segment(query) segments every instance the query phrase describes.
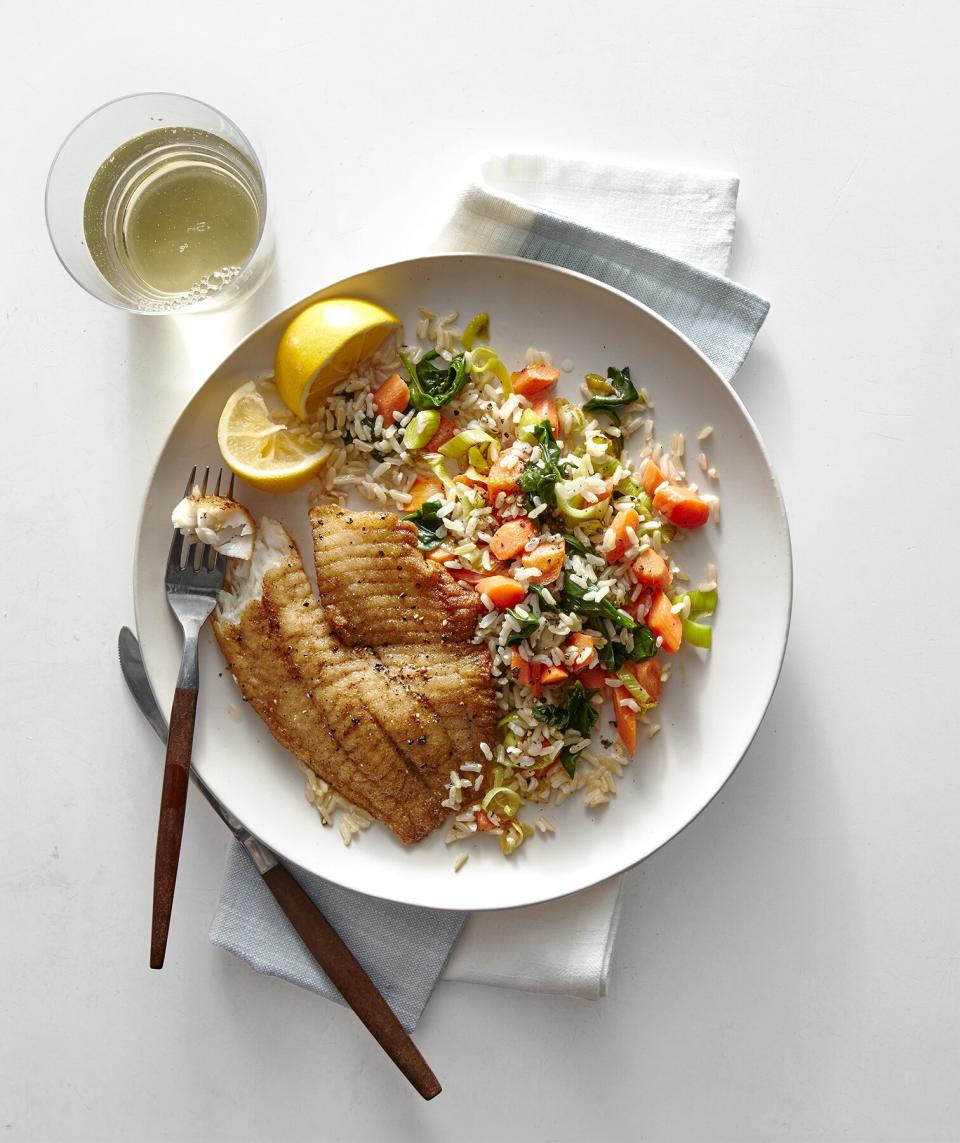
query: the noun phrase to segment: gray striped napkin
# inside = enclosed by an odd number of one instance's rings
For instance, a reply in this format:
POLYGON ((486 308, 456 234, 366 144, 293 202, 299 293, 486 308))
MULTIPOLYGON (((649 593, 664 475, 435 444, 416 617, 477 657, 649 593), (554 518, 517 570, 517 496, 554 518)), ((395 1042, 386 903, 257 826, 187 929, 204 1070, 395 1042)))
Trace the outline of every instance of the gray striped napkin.
MULTIPOLYGON (((768 302, 725 277, 733 238, 738 181, 734 177, 607 165, 530 155, 508 155, 488 158, 437 242, 440 249, 513 254, 579 271, 635 297, 668 320, 700 348, 729 380, 741 365, 768 311, 768 302)), ((472 915, 399 905, 346 890, 296 868, 290 870, 347 942, 408 1031, 414 1028, 441 974, 445 979, 596 997, 604 994, 619 915, 621 877, 544 906, 472 915)), ((218 906, 210 930, 210 942, 240 957, 255 970, 287 980, 342 1004, 342 999, 295 934, 239 843, 230 845, 218 906)))

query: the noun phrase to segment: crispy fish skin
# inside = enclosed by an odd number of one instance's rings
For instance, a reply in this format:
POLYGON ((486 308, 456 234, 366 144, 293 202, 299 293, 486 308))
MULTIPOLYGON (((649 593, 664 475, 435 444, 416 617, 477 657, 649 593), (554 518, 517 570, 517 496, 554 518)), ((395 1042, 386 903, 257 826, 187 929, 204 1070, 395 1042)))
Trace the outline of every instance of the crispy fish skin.
POLYGON ((356 775, 354 763, 342 748, 303 680, 277 643, 274 628, 259 602, 248 604, 238 624, 213 623, 217 640, 246 700, 255 709, 277 741, 350 800, 379 819, 389 823, 396 835, 409 844, 420 840, 439 824, 433 806, 435 798, 426 799, 420 783, 411 782, 406 790, 397 792, 394 784, 377 783, 372 775, 356 775))
MULTIPOLYGON (((385 823, 407 845, 420 840, 440 824, 448 812, 439 804, 443 797, 398 748, 349 685, 350 671, 343 671, 341 682, 304 675, 278 621, 278 610, 292 605, 321 617, 295 548, 277 524, 271 536, 276 543, 279 532, 287 548, 263 574, 261 590, 228 617, 220 607, 213 623, 216 637, 242 692, 278 740, 344 796, 385 823), (305 588, 312 606, 303 607, 305 588)), ((369 674, 377 674, 373 655, 367 655, 369 674)), ((362 676, 364 670, 355 663, 352 674, 362 676)))
POLYGON ((498 713, 488 648, 468 643, 483 608, 475 592, 467 590, 418 552, 414 528, 388 513, 353 513, 330 507, 311 512, 321 597, 315 597, 296 547, 280 524, 266 519, 260 524, 252 558, 218 606, 214 627, 223 652, 244 693, 276 738, 348 799, 368 811, 408 844, 421 840, 447 817, 448 782, 463 762, 482 760, 481 742, 494 743, 498 713))
POLYGON ((259 601, 251 601, 244 610, 239 623, 227 623, 215 618, 213 622, 214 632, 230 668, 240 684, 245 698, 256 710, 278 741, 313 768, 324 767, 321 756, 339 751, 339 746, 322 714, 314 705, 308 688, 277 645, 268 617, 259 601))
POLYGON ((426 559, 418 549, 415 525, 387 512, 356 512, 330 505, 314 507, 310 513, 319 593, 337 635, 345 644, 376 647, 399 644, 453 644, 469 642, 485 609, 475 591, 462 586, 443 568, 426 559))
POLYGON ((301 564, 290 561, 264 576, 263 605, 298 672, 314 682, 314 690, 338 739, 366 771, 371 767, 374 753, 390 756, 390 768, 384 768, 382 758, 376 763, 380 782, 388 782, 403 764, 441 801, 445 797, 451 769, 456 770, 463 759, 461 748, 452 740, 439 715, 423 694, 413 691, 370 650, 344 647, 333 635, 321 605, 314 596, 301 564))
POLYGON ((407 686, 423 696, 439 714, 452 738, 461 745, 460 759, 481 759, 480 742, 495 742, 497 712, 489 651, 469 642, 484 611, 476 592, 459 584, 448 572, 425 558, 417 547, 415 527, 387 512, 357 512, 331 506, 314 508, 310 515, 313 532, 315 561, 321 598, 342 640, 373 645, 383 662, 398 673, 407 686))
POLYGON ((492 657, 486 646, 458 644, 452 646, 416 644, 409 646, 390 646, 378 648, 377 653, 386 666, 411 690, 421 694, 436 711, 455 740, 459 740, 461 759, 482 761, 481 741, 491 745, 495 742, 499 712, 491 677, 492 657))

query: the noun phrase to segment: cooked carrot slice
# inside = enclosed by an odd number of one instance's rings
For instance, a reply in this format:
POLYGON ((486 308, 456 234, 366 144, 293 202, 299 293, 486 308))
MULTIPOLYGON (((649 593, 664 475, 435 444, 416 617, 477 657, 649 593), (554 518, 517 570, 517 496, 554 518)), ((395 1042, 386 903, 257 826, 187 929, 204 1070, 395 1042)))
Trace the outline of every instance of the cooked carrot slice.
POLYGON ((517 605, 524 599, 526 592, 525 587, 512 578, 502 575, 491 575, 479 580, 474 586, 478 594, 486 595, 494 606, 501 610, 517 605))
POLYGON ((545 669, 541 674, 541 683, 546 686, 555 685, 569 678, 569 673, 565 668, 558 666, 552 666, 545 669))
POLYGON ((443 566, 447 561, 455 560, 457 558, 448 550, 440 546, 429 551, 427 554, 428 559, 443 566))
POLYGON ((661 637, 663 649, 673 654, 680 648, 682 637, 682 625, 679 616, 672 611, 672 603, 663 590, 658 589, 653 597, 646 621, 649 628, 655 635, 661 637))
POLYGON ((487 476, 487 500, 490 505, 494 504, 500 492, 513 493, 519 489, 519 478, 523 470, 523 463, 518 454, 510 450, 506 450, 493 463, 487 476))
POLYGON ((489 546, 491 553, 497 558, 503 560, 509 560, 520 554, 526 544, 537 532, 537 528, 533 521, 526 518, 518 518, 507 522, 499 527, 492 537, 489 546))
POLYGON ((409 491, 412 498, 407 506, 407 512, 413 512, 420 508, 425 502, 438 495, 442 495, 443 487, 442 483, 436 478, 427 478, 419 477, 414 482, 409 491))
POLYGON ((586 665, 590 660, 593 651, 595 647, 595 641, 592 636, 582 633, 575 633, 568 638, 567 645, 576 648, 578 653, 578 659, 582 658, 582 665, 575 663, 570 669, 575 673, 580 673, 586 669, 586 665), (584 653, 589 651, 589 655, 584 653))
POLYGON ((673 484, 669 484, 660 488, 653 497, 653 507, 673 524, 678 527, 686 529, 694 529, 702 526, 708 521, 710 513, 709 505, 689 489, 673 484))
POLYGON ((542 696, 542 678, 544 667, 542 663, 530 663, 531 675, 531 687, 535 698, 540 699, 542 696))
POLYGON ((516 680, 520 685, 529 686, 532 678, 532 664, 521 656, 515 648, 512 653, 511 664, 511 670, 516 680))
POLYGON ((618 562, 631 545, 628 529, 635 531, 639 523, 639 516, 633 507, 627 507, 617 512, 610 526, 614 539, 613 546, 605 550, 606 560, 612 564, 618 562))
POLYGON ((424 447, 424 451, 429 452, 436 452, 454 436, 456 435, 459 430, 457 424, 450 418, 442 416, 440 424, 434 434, 424 447))
POLYGON ((543 420, 547 421, 555 434, 559 433, 559 415, 557 401, 551 396, 540 396, 531 402, 532 410, 543 420))
POLYGON ((525 660, 515 648, 512 653, 511 664, 511 670, 518 684, 531 687, 536 698, 541 698, 542 684, 543 664, 525 660))
POLYGON ((619 736, 626 751, 631 754, 635 751, 637 738, 637 713, 624 704, 629 697, 625 688, 615 688, 613 692, 616 725, 619 736))
POLYGON ((660 665, 654 657, 640 662, 628 664, 631 670, 640 686, 644 689, 654 702, 658 702, 662 687, 660 665))
POLYGON ((578 678, 586 688, 600 692, 605 700, 612 689, 606 686, 607 673, 600 665, 582 670, 578 674, 578 678))
POLYGON ((644 490, 648 495, 652 496, 657 487, 665 480, 664 474, 656 464, 652 461, 648 461, 643 471, 642 478, 644 490))
POLYGON ((378 413, 382 416, 385 428, 394 423, 393 412, 404 412, 409 404, 409 388, 407 384, 399 374, 392 374, 376 389, 372 395, 374 405, 378 413))
POLYGON ((632 565, 632 569, 638 581, 645 586, 665 589, 672 583, 672 574, 663 558, 654 549, 648 549, 638 555, 632 565))
POLYGON ((562 572, 565 555, 565 542, 561 540, 544 542, 521 558, 521 564, 526 567, 540 569, 541 575, 534 581, 539 585, 545 585, 554 582, 562 572))
POLYGON ((473 586, 483 580, 492 576, 499 575, 505 571, 508 565, 501 561, 496 561, 490 570, 480 572, 467 568, 448 568, 447 570, 458 580, 473 586))
POLYGON ((550 365, 543 364, 528 366, 519 372, 512 374, 512 382, 514 391, 519 394, 528 397, 541 392, 555 384, 560 375, 558 370, 550 365))
POLYGON ((494 823, 485 811, 481 809, 476 809, 474 816, 478 831, 483 832, 489 831, 495 828, 494 823))

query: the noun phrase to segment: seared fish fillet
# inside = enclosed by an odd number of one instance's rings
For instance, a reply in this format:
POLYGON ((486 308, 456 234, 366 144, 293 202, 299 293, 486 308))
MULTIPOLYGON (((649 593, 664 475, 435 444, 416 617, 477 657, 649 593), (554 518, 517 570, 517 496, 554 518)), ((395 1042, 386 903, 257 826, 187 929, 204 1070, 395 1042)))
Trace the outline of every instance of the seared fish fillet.
POLYGON ((379 819, 408 844, 419 840, 440 824, 448 812, 439 804, 445 795, 440 768, 451 763, 454 748, 435 711, 402 687, 371 652, 344 649, 334 638, 308 583, 299 555, 282 526, 265 518, 260 525, 251 563, 235 568, 227 589, 221 593, 213 623, 217 639, 242 692, 280 742, 344 796, 379 819))
POLYGON ((493 747, 496 737, 496 725, 499 715, 491 674, 491 657, 488 648, 470 644, 441 645, 416 644, 408 646, 390 646, 378 648, 377 653, 385 665, 410 689, 422 695, 437 712, 451 736, 460 746, 460 760, 482 760, 481 741, 493 747))
MULTIPOLYGON (((369 771, 376 753, 389 755, 392 768, 402 763, 440 802, 445 796, 450 772, 468 757, 455 745, 434 707, 420 693, 408 688, 370 649, 346 647, 334 637, 321 605, 314 596, 301 564, 290 561, 264 580, 262 603, 276 632, 298 672, 313 683, 313 689, 339 741, 350 752, 364 771, 369 771)), ((389 780, 389 771, 378 763, 378 782, 389 780)), ((328 779, 349 797, 339 782, 328 779)))
POLYGON ((485 610, 475 591, 464 587, 439 565, 427 560, 418 549, 415 526, 388 512, 354 512, 335 506, 318 506, 310 511, 319 594, 340 640, 351 645, 376 647, 399 644, 467 644, 485 610))
POLYGON ((497 714, 489 651, 469 642, 485 609, 475 591, 460 584, 445 569, 426 559, 417 546, 416 527, 387 512, 354 512, 334 506, 321 506, 310 511, 319 593, 338 636, 346 643, 375 646, 380 657, 412 689, 423 695, 440 715, 449 732, 462 748, 461 758, 481 758, 480 742, 494 743, 497 714))

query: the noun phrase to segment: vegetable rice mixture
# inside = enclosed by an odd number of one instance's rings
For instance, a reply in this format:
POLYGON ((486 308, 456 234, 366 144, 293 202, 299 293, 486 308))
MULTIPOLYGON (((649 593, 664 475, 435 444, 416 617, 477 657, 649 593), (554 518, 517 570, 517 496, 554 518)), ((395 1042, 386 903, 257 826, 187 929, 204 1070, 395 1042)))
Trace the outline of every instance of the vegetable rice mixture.
MULTIPOLYGON (((682 534, 719 518, 719 499, 686 480, 682 434, 667 449, 655 440, 650 397, 633 380, 629 365, 611 365, 584 378, 580 405, 553 395, 560 373, 546 353, 530 348, 521 369, 512 371, 491 346, 488 315, 479 313, 459 332, 455 313, 441 317, 422 309, 415 345, 385 347, 327 401, 314 434, 338 446, 313 495, 320 500, 343 500, 352 489, 378 504, 393 508, 417 526, 420 549, 478 592, 486 610, 474 638, 489 645, 502 710, 497 739, 449 778, 450 842, 484 832, 497 838, 504 855, 512 853, 537 831, 554 831, 544 808, 582 790, 587 807, 607 802, 640 737, 658 732, 651 717, 669 673, 669 658, 685 643, 709 649, 712 629, 702 621, 717 607, 716 569, 710 564, 696 589, 673 555, 682 534)), ((699 465, 707 481, 719 478, 704 452, 711 428, 699 432, 699 465)))

